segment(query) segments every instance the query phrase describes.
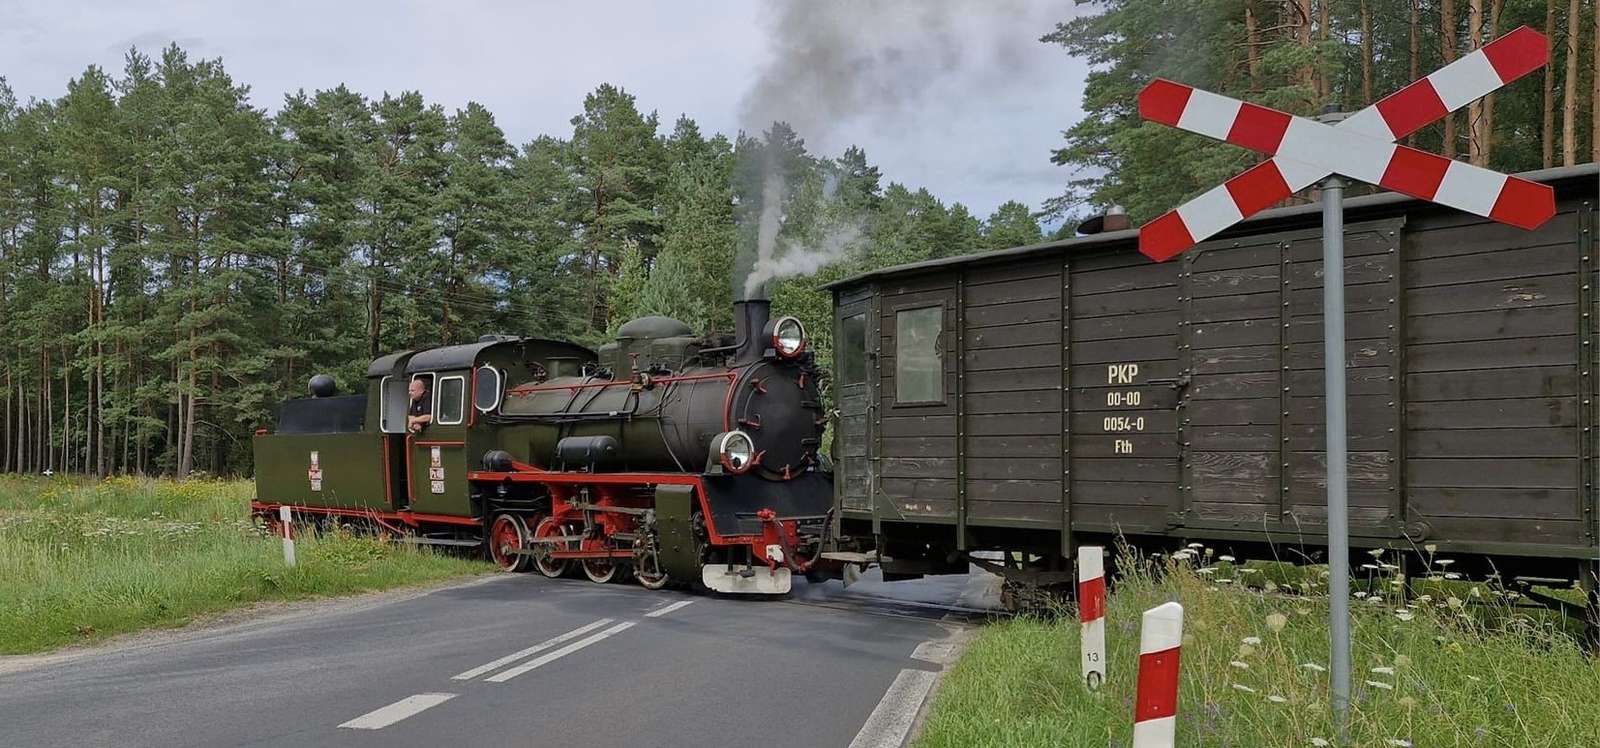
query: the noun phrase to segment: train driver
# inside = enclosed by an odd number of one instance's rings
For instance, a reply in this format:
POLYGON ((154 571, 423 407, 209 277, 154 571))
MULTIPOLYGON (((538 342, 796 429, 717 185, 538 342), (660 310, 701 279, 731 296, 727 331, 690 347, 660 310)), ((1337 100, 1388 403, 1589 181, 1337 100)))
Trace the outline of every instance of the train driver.
POLYGON ((409 386, 410 403, 408 408, 407 427, 410 432, 419 433, 432 422, 431 407, 431 399, 425 382, 420 376, 411 380, 409 386))

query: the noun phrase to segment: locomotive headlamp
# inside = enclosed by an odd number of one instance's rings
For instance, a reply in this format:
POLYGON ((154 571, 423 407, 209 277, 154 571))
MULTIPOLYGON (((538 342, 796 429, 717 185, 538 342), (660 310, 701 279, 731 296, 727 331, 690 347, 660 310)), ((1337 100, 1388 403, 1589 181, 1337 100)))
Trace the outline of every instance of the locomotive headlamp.
POLYGON ((748 471, 755 461, 755 446, 750 436, 743 431, 736 430, 723 433, 717 438, 716 450, 723 467, 731 473, 740 474, 748 471))
POLYGON ((807 342, 803 326, 797 318, 789 316, 781 318, 774 323, 772 335, 772 347, 777 354, 785 358, 794 358, 804 351, 807 342))

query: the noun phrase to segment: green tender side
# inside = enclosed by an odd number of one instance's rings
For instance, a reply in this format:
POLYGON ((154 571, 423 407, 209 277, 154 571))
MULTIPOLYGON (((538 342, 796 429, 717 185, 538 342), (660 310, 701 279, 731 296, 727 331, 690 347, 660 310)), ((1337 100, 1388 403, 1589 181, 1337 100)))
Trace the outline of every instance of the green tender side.
POLYGON ((382 434, 363 433, 259 435, 254 438, 257 500, 301 506, 387 511, 383 458, 384 441, 382 434), (317 452, 322 478, 321 491, 313 491, 309 475, 312 451, 317 452))

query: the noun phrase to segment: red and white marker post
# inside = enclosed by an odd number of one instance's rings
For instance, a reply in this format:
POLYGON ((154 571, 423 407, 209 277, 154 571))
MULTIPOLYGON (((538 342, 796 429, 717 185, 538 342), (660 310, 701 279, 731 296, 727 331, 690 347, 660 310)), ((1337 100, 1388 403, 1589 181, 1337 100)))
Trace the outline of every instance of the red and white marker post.
POLYGON ((1139 111, 1143 118, 1252 149, 1273 157, 1140 228, 1140 251, 1158 261, 1167 260, 1246 217, 1322 180, 1323 298, 1328 527, 1330 570, 1330 684, 1334 726, 1342 740, 1350 699, 1346 381, 1342 175, 1528 230, 1540 226, 1555 214, 1554 192, 1550 187, 1396 144, 1398 139, 1543 66, 1548 60, 1548 41, 1526 25, 1503 36, 1333 126, 1158 78, 1139 93, 1139 111))
POLYGON ((1104 683, 1106 676, 1105 647, 1105 622, 1106 588, 1103 559, 1104 548, 1100 546, 1079 546, 1079 561, 1078 603, 1081 623, 1081 651, 1083 680, 1089 691, 1097 691, 1104 683))
POLYGON ((292 567, 296 565, 295 542, 293 538, 293 522, 291 509, 288 505, 279 506, 279 517, 282 530, 282 542, 284 559, 287 566, 292 567))
POLYGON ((1183 607, 1178 602, 1169 602, 1144 612, 1141 625, 1140 655, 1132 746, 1136 748, 1171 748, 1175 744, 1183 618, 1183 607))

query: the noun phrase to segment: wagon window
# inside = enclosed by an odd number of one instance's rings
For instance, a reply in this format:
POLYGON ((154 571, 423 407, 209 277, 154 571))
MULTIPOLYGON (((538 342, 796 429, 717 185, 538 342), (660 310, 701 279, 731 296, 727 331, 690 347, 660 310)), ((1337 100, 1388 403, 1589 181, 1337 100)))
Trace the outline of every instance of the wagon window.
POLYGON ((943 402, 942 324, 943 306, 899 310, 896 315, 896 330, 895 399, 898 404, 943 402))
POLYGON ((460 424, 464 419, 465 378, 460 376, 442 377, 439 382, 435 412, 437 420, 440 425, 451 425, 460 424))
POLYGON ((501 393, 501 373, 492 366, 484 366, 476 370, 473 390, 474 396, 474 406, 481 412, 490 412, 496 409, 500 403, 501 393))
POLYGON ((840 325, 840 335, 838 350, 839 383, 843 385, 862 384, 866 378, 866 347, 865 314, 861 313, 842 318, 840 325))

